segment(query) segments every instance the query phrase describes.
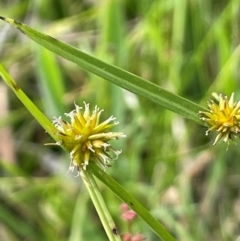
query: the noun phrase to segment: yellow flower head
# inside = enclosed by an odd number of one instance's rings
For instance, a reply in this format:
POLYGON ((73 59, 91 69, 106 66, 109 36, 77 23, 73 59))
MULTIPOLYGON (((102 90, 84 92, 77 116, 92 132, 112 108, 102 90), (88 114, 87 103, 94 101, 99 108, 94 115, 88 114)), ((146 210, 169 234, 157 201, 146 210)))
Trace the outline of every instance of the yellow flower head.
POLYGON ((221 139, 223 138, 223 141, 228 143, 229 145, 229 141, 234 137, 238 137, 240 134, 240 101, 236 102, 234 102, 234 93, 232 93, 230 99, 228 100, 227 96, 220 94, 219 95, 215 94, 214 95, 217 101, 217 103, 212 100, 208 101, 209 112, 204 112, 200 111, 199 113, 200 117, 209 127, 209 129, 205 132, 207 136, 209 132, 214 130, 218 132, 218 134, 213 144, 214 145, 221 139))
POLYGON ((61 119, 61 117, 55 118, 53 122, 58 130, 57 134, 59 138, 59 142, 55 143, 55 145, 59 145, 63 147, 70 152, 71 163, 70 164, 69 171, 73 171, 76 166, 79 175, 81 168, 86 169, 87 165, 91 161, 96 163, 105 169, 109 165, 110 161, 116 159, 121 152, 120 150, 115 150, 108 142, 108 141, 122 137, 126 137, 123 133, 119 132, 108 132, 109 129, 118 124, 119 123, 114 120, 117 119, 112 116, 103 122, 99 123, 100 116, 103 110, 101 110, 96 106, 92 114, 90 113, 89 104, 84 103, 86 108, 82 112, 82 108, 75 104, 76 109, 64 115, 70 117, 70 123, 67 122, 61 119))

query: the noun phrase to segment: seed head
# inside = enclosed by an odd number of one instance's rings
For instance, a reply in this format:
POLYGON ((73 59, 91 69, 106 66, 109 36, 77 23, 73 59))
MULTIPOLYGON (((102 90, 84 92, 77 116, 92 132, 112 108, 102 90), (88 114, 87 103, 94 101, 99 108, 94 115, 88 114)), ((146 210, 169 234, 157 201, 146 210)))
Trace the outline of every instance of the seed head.
POLYGON ((70 123, 65 121, 60 117, 58 118, 54 118, 53 123, 58 130, 57 137, 58 135, 59 141, 53 145, 59 145, 70 152, 70 156, 71 160, 70 164, 69 171, 73 171, 76 166, 79 176, 81 168, 86 169, 90 161, 94 162, 100 166, 104 169, 110 164, 110 161, 115 160, 121 152, 120 150, 116 150, 107 142, 122 137, 126 137, 123 133, 119 132, 109 132, 108 130, 118 124, 115 117, 112 116, 103 122, 99 123, 100 116, 103 110, 101 110, 96 106, 91 115, 89 105, 84 102, 84 111, 82 111, 82 108, 75 104, 75 110, 65 114, 66 116, 70 118, 70 123))
POLYGON ((214 95, 216 101, 211 100, 207 102, 209 110, 208 112, 204 112, 200 111, 199 113, 200 117, 210 128, 206 131, 206 136, 211 131, 217 131, 218 133, 213 144, 214 145, 221 139, 229 145, 229 141, 233 139, 233 137, 239 137, 240 133, 240 101, 234 103, 234 93, 232 93, 230 99, 228 100, 227 96, 220 94, 218 96, 215 92, 214 95))

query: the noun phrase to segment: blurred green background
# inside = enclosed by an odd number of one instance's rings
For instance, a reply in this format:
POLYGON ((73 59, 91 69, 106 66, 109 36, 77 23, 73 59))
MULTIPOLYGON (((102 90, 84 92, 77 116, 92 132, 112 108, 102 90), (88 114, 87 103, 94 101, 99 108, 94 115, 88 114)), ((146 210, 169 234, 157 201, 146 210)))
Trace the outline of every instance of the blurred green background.
MULTIPOLYGON (((150 102, 80 69, 75 65, 53 54, 32 42, 15 29, 1 21, 0 26, 0 60, 24 91, 49 118, 71 111, 74 107, 74 101, 81 106, 85 101, 104 109, 103 120, 114 114, 121 123, 115 130, 124 132, 128 138, 111 144, 123 151, 112 167, 106 171, 131 193, 181 241, 225 241, 240 240, 240 177, 239 146, 232 144, 226 152, 226 144, 220 142, 216 147, 212 147, 214 135, 205 136, 206 128, 193 123, 150 102)), ((211 0, 207 1, 193 0, 101 0, 78 0, 39 1, 21 0, 0 0, 0 15, 16 19, 72 45, 106 62, 116 65, 157 84, 168 90, 205 106, 213 91, 229 95, 234 91, 236 100, 240 98, 239 80, 240 34, 240 0, 211 0)), ((0 83, 0 240, 47 241, 108 240, 92 204, 80 178, 74 178, 74 173, 66 174, 69 163, 69 156, 60 149, 44 146, 44 143, 53 142, 4 83, 0 83)), ((120 206, 121 201, 99 182, 101 190, 121 234, 127 232, 127 226, 121 218, 120 206)), ((138 218, 133 224, 134 233, 142 232, 151 241, 159 240, 151 230, 138 218)))

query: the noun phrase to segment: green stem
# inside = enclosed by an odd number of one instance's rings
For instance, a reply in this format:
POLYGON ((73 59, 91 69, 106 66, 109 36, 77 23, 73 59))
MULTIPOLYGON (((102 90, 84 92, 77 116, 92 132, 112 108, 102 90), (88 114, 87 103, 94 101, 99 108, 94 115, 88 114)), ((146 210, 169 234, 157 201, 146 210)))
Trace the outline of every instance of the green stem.
POLYGON ((119 184, 102 170, 100 167, 95 164, 89 163, 88 167, 96 177, 100 180, 107 186, 121 199, 126 203, 130 206, 129 207, 137 213, 153 230, 158 236, 162 238, 163 241, 176 241, 176 240, 163 225, 150 214, 148 210, 144 207, 130 194, 119 184))
POLYGON ((81 170, 81 175, 85 185, 86 186, 94 205, 102 223, 105 230, 110 241, 121 241, 121 238, 116 230, 117 230, 113 220, 105 203, 98 186, 91 172, 92 171, 81 170))

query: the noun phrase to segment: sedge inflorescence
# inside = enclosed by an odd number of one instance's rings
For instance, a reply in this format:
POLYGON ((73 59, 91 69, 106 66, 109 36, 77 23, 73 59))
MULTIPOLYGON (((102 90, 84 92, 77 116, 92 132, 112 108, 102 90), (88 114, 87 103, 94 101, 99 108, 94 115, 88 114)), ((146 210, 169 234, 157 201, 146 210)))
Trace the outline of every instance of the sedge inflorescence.
POLYGON ((208 101, 208 105, 209 111, 207 112, 199 111, 200 118, 210 127, 206 132, 206 136, 210 131, 217 131, 218 133, 213 144, 214 146, 221 138, 225 142, 229 144, 229 141, 233 139, 233 137, 240 137, 240 101, 234 102, 234 93, 232 93, 229 100, 225 95, 220 94, 215 96, 216 101, 212 100, 208 101))
POLYGON ((70 152, 70 156, 71 160, 70 164, 69 171, 73 171, 76 166, 79 175, 82 168, 85 170, 90 162, 94 162, 100 166, 104 169, 109 166, 111 161, 117 158, 121 151, 119 150, 115 150, 108 142, 111 140, 117 139, 126 136, 121 132, 109 132, 109 128, 110 129, 118 124, 115 117, 112 116, 103 122, 100 123, 100 117, 103 110, 101 110, 96 106, 92 113, 92 115, 90 111, 89 104, 84 102, 84 109, 75 104, 75 109, 69 113, 64 114, 71 119, 69 123, 61 118, 54 118, 53 123, 56 127, 58 131, 57 135, 59 139, 58 143, 54 143, 54 145, 60 145, 65 149, 70 152))

